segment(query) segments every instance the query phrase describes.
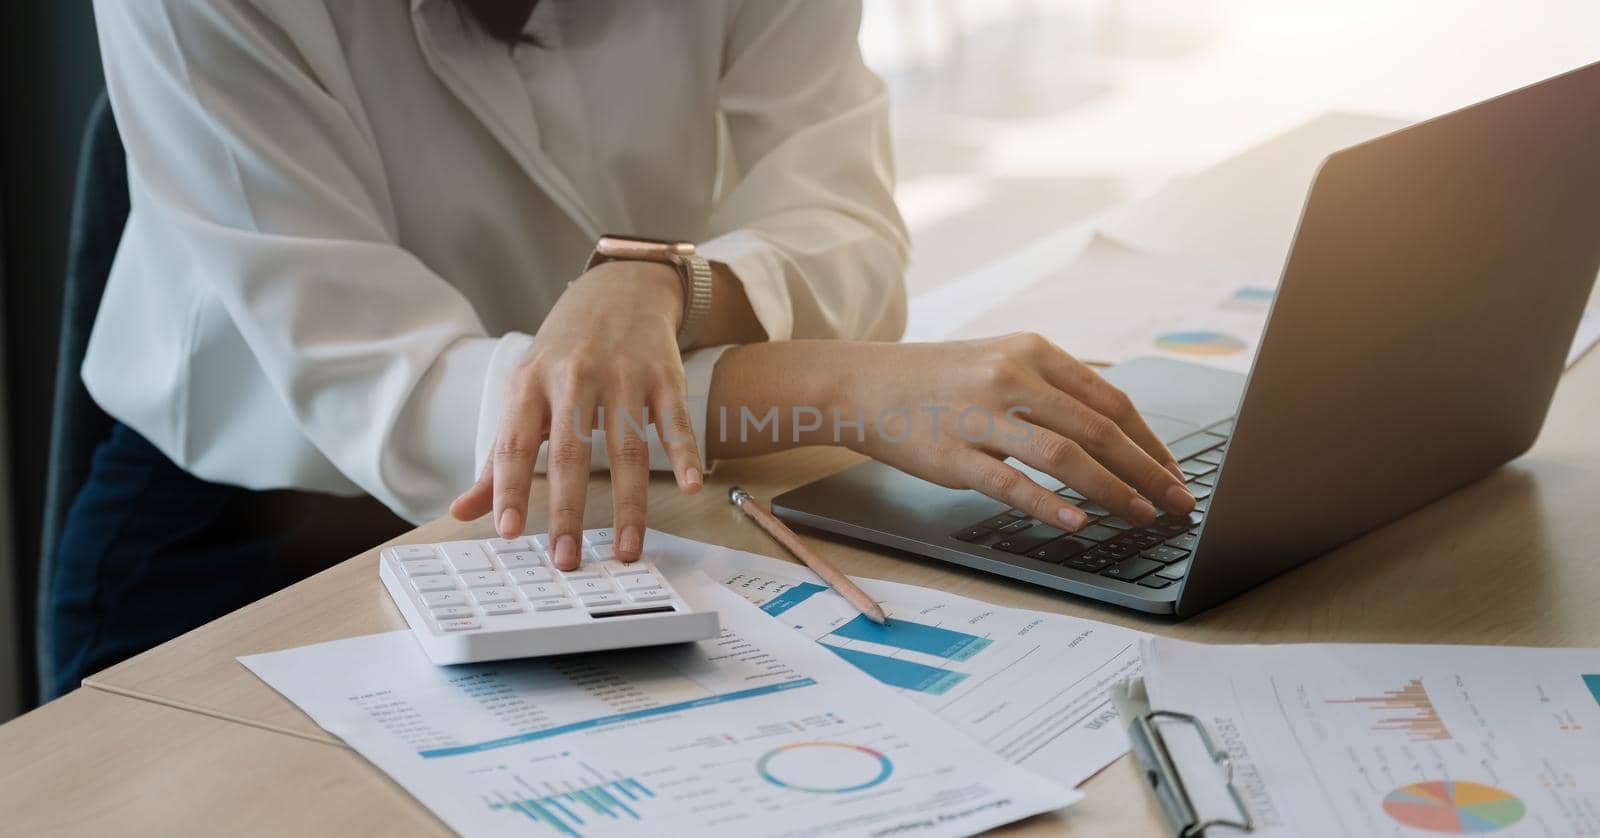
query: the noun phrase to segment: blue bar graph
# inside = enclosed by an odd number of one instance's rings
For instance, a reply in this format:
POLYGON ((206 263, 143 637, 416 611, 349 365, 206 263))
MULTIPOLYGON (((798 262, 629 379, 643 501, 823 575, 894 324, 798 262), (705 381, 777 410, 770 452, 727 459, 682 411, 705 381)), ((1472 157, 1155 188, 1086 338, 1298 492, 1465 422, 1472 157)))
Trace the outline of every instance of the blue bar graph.
POLYGON ((833 636, 875 643, 937 656, 954 661, 966 661, 991 644, 990 639, 949 629, 917 623, 895 617, 890 619, 886 625, 878 625, 863 615, 855 618, 831 632, 833 636))
POLYGON ((781 615, 816 594, 828 590, 825 586, 804 582, 797 584, 781 593, 761 606, 762 610, 774 617, 781 615))
MULTIPOLYGON (((619 778, 547 793, 518 793, 514 796, 498 794, 499 800, 489 802, 489 809, 514 811, 569 838, 582 838, 580 828, 587 824, 586 818, 601 822, 601 818, 641 821, 641 815, 628 803, 656 796, 651 790, 636 779, 629 777, 619 778)), ((518 778, 527 790, 533 788, 518 778)))
POLYGON ((889 657, 845 647, 821 644, 847 662, 879 681, 888 685, 934 695, 942 695, 968 677, 966 673, 951 671, 913 661, 889 657))

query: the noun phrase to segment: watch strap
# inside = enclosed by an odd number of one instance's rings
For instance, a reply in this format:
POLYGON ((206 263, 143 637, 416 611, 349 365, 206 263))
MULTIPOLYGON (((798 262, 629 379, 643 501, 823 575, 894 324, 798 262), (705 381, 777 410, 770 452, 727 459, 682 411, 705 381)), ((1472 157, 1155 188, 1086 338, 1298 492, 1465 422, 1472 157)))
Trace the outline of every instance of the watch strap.
POLYGON ((699 255, 680 256, 679 267, 683 285, 684 309, 677 336, 679 348, 686 349, 694 345, 710 316, 712 305, 713 273, 709 260, 699 255))

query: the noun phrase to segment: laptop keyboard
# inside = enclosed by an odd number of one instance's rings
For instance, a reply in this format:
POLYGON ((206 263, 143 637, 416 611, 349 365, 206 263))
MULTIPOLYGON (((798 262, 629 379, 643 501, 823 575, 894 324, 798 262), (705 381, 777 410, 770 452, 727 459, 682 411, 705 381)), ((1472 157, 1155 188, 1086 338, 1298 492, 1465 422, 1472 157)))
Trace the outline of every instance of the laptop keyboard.
POLYGON ((976 522, 952 534, 958 540, 1154 589, 1166 588, 1182 580, 1187 573, 1216 478, 1234 423, 1229 419, 1167 445, 1186 477, 1187 486, 1196 498, 1196 509, 1187 515, 1164 515, 1148 528, 1137 528, 1070 488, 1061 488, 1056 493, 1079 506, 1088 516, 1088 524, 1073 534, 1035 520, 1019 509, 1012 509, 976 522))

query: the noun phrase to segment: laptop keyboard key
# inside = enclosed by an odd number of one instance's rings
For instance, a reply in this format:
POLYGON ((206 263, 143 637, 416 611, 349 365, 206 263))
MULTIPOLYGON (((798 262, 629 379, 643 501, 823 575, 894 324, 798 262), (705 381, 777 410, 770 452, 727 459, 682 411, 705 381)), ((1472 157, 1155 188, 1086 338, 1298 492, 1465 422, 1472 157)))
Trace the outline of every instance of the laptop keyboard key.
POLYGON ((1042 525, 1038 525, 1025 532, 1003 538, 990 545, 995 549, 1019 555, 1029 553, 1066 534, 1064 531, 1055 528, 1042 525))
POLYGON ((1103 571, 1102 575, 1127 581, 1135 581, 1165 567, 1161 563, 1147 559, 1136 557, 1123 560, 1103 571))
POLYGON ((996 530, 1012 523, 1015 519, 1004 513, 1003 513, 979 522, 972 526, 992 530, 996 530))
POLYGON ((1095 546, 1092 542, 1088 542, 1080 539, 1068 537, 1053 541, 1027 554, 1029 557, 1043 561, 1059 564, 1079 555, 1095 546))
POLYGON ((1169 565, 1155 573, 1156 577, 1157 576, 1171 580, 1178 580, 1183 578, 1187 573, 1191 560, 1187 558, 1169 565))
POLYGON ((1149 530, 1171 537, 1182 534, 1201 524, 1202 516, 1193 513, 1186 515, 1174 515, 1170 514, 1161 516, 1149 530))
POLYGON ((1195 532, 1190 532, 1165 540, 1167 545, 1188 551, 1193 551, 1198 542, 1199 534, 1195 532))
POLYGON ((1210 473, 1216 470, 1216 466, 1212 464, 1204 463, 1197 460, 1191 460, 1180 464, 1180 468, 1183 473, 1191 478, 1199 477, 1210 473))
POLYGON ((973 542, 981 541, 986 537, 992 535, 992 531, 981 527, 971 527, 953 534, 952 537, 960 541, 973 542))
POLYGON ((1108 557, 1096 557, 1091 555, 1092 551, 1065 561, 1065 566, 1090 573, 1097 573, 1111 565, 1114 560, 1108 557))
POLYGON ((1167 446, 1174 459, 1181 462, 1215 447, 1223 440, 1219 437, 1202 432, 1175 441, 1167 446))
POLYGON ((1160 545, 1145 550, 1140 556, 1167 564, 1178 561, 1188 556, 1188 551, 1164 545, 1160 545))
POLYGON ((1201 500, 1209 497, 1212 493, 1212 487, 1192 482, 1187 484, 1187 487, 1193 497, 1197 500, 1201 500))
POLYGON ((1193 457, 1194 461, 1207 463, 1213 465, 1220 465, 1223 460, 1224 451, 1218 449, 1214 449, 1202 453, 1193 457))
POLYGON ((1036 522, 1029 519, 1012 519, 1009 523, 997 528, 996 532, 1005 535, 1012 535, 1028 529, 1034 526, 1036 522))
POLYGON ((1151 575, 1142 579, 1137 583, 1141 586, 1156 589, 1166 588, 1173 583, 1173 580, 1169 580, 1156 575, 1151 575))
POLYGON ((1128 530, 1133 528, 1132 524, 1118 517, 1108 517, 1095 522, 1099 524, 1121 530, 1128 530))
POLYGON ((1122 531, 1102 524, 1093 524, 1082 529, 1077 533, 1078 537, 1097 542, 1103 542, 1117 538, 1122 535, 1122 531))

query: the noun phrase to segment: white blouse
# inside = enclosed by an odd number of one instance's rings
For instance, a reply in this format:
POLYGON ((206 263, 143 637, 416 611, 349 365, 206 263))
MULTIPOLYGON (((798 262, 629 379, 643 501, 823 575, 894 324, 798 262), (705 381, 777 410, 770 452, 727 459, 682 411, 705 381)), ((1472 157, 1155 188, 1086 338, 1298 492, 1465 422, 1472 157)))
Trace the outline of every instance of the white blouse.
MULTIPOLYGON (((834 337, 897 339, 904 325, 907 233, 893 203, 887 93, 859 56, 857 2, 573 0, 540 2, 529 26, 542 45, 510 47, 487 36, 452 0, 96 0, 95 9, 112 106, 128 153, 132 209, 81 372, 95 401, 199 478, 247 487, 370 493, 412 522, 437 517, 472 482, 493 441, 505 382, 568 281, 578 275, 596 237, 605 232, 700 242, 700 252, 733 268, 770 339, 834 337)), ((685 357, 698 440, 704 448, 704 405, 718 349, 685 357)), ((656 442, 653 463, 669 467, 656 442)))

